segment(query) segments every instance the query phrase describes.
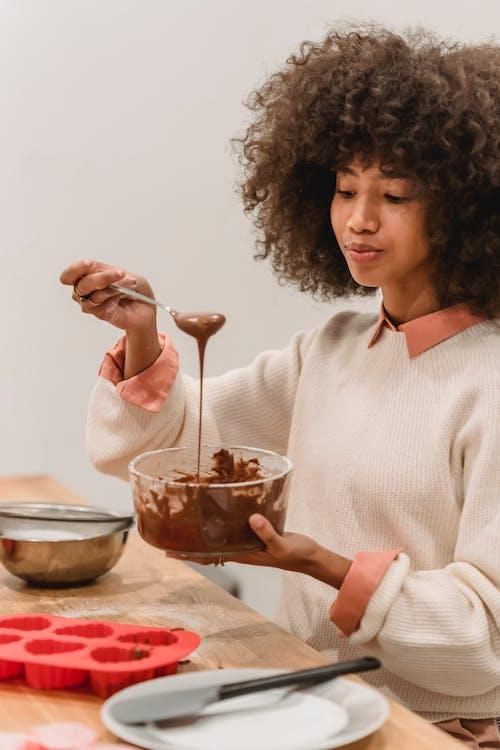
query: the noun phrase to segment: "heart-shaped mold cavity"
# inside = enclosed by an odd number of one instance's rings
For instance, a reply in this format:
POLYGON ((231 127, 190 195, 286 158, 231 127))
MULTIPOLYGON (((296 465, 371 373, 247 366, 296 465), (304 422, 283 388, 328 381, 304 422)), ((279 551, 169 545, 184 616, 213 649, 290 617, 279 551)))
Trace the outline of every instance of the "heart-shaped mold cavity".
POLYGON ((73 642, 61 642, 49 639, 42 640, 33 640, 25 644, 25 649, 30 653, 36 655, 58 654, 62 653, 71 652, 84 648, 84 644, 73 642))
POLYGON ((151 651, 150 649, 142 648, 138 645, 134 648, 106 647, 100 647, 93 650, 90 655, 94 660, 100 663, 114 663, 135 661, 146 658, 150 655, 151 651))
POLYGON ((10 643, 21 640, 21 637, 17 635, 9 634, 0 634, 0 645, 4 645, 10 643))
POLYGON ((102 638, 112 636, 114 632, 110 626, 100 623, 90 623, 78 625, 62 627, 55 630, 55 634, 60 635, 76 636, 86 638, 102 638))
POLYGON ((168 631, 145 630, 125 635, 119 636, 117 640, 124 643, 135 643, 146 644, 156 646, 163 646, 170 645, 177 642, 178 638, 172 633, 168 631))
POLYGON ((43 617, 33 616, 35 617, 16 617, 5 619, 0 621, 0 628, 10 628, 25 631, 31 631, 42 630, 50 627, 50 621, 43 617))

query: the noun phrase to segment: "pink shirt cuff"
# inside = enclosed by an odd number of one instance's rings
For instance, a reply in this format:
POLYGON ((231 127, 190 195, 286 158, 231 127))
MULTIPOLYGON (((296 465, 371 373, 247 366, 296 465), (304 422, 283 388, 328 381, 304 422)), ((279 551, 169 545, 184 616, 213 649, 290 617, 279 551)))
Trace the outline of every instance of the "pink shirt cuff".
POLYGON ((330 609, 330 619, 340 630, 344 636, 350 636, 358 627, 369 601, 393 560, 404 550, 400 549, 372 552, 361 552, 357 553, 340 589, 335 601, 330 609))
POLYGON ((115 346, 107 352, 100 366, 99 375, 115 384, 117 391, 122 399, 148 411, 155 413, 159 412, 174 383, 179 367, 179 361, 178 354, 167 335, 159 333, 158 338, 163 351, 153 364, 142 372, 126 380, 122 377, 125 359, 126 337, 122 337, 115 346))

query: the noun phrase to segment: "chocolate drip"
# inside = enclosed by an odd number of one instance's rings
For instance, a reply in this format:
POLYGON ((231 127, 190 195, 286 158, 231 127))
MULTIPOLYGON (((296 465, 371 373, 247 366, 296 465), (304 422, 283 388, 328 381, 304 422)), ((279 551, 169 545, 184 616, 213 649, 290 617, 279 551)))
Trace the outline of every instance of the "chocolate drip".
POLYGON ((199 421, 198 430, 197 473, 196 472, 197 481, 200 481, 200 464, 202 429, 203 388, 204 370, 204 358, 207 341, 213 335, 218 332, 225 322, 225 316, 219 313, 208 313, 196 312, 184 313, 176 312, 174 318, 177 327, 195 338, 198 344, 200 373, 199 421))

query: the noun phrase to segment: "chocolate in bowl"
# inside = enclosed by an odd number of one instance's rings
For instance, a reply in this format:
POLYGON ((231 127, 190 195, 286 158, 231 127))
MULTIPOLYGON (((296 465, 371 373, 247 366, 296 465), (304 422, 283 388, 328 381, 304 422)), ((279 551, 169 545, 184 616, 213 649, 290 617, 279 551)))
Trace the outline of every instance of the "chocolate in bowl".
MULTIPOLYGON (((271 451, 239 446, 223 446, 222 452, 226 454, 221 465, 226 466, 227 453, 233 457, 237 468, 247 464, 252 478, 246 481, 227 481, 232 475, 214 477, 214 454, 221 454, 221 446, 201 446, 200 482, 196 481, 197 448, 174 448, 148 452, 140 455, 129 464, 129 473, 132 486, 139 533, 151 545, 164 550, 201 558, 216 558, 234 553, 260 549, 265 547, 248 525, 248 519, 254 513, 260 513, 268 519, 280 534, 284 529, 287 501, 287 479, 292 468, 289 459, 271 451), (258 459, 259 471, 255 471, 255 459, 258 459)), ((243 475, 249 476, 245 469, 243 475)))

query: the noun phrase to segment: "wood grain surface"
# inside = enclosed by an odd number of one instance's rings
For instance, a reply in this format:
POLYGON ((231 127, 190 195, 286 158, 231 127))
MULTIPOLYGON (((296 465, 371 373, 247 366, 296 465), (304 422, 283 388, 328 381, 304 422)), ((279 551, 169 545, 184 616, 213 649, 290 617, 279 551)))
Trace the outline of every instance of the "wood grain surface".
MULTIPOLYGON (((39 612, 68 616, 193 629, 202 636, 202 642, 197 651, 179 671, 231 668, 284 668, 292 670, 320 665, 326 662, 321 655, 181 562, 167 559, 162 552, 146 545, 134 531, 130 536, 121 559, 112 571, 90 585, 68 589, 44 589, 31 587, 0 568, 0 614, 39 612)), ((98 716, 102 700, 82 689, 66 691, 46 691, 27 688, 19 681, 10 680, 0 683, 0 730, 20 731, 36 723, 56 721, 80 721, 95 728, 101 741, 117 740, 103 726, 98 716)), ((381 729, 365 739, 345 746, 350 750, 456 750, 464 746, 395 702, 390 702, 391 712, 388 720, 381 729)), ((0 477, 0 501, 85 502, 73 492, 48 476, 0 477)))

